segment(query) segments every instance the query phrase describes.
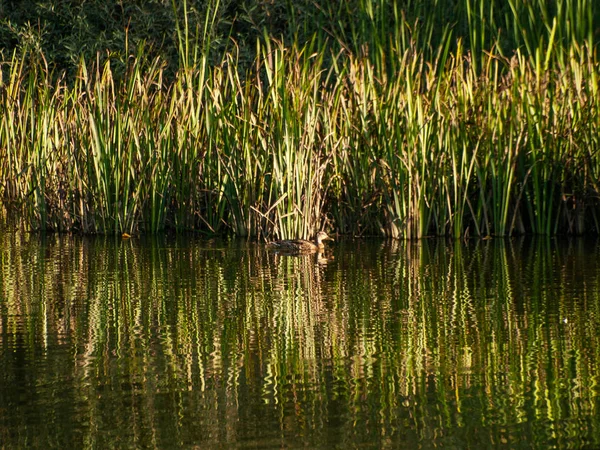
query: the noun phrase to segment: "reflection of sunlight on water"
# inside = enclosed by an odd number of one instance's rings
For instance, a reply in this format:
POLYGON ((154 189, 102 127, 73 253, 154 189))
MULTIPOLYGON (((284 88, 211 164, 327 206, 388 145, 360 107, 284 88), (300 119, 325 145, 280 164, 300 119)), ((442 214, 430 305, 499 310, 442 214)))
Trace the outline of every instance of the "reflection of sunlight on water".
MULTIPOLYGON (((399 242, 339 241, 323 255, 290 256, 267 252, 259 244, 174 238, 118 240, 65 237, 37 240, 30 236, 26 241, 1 242, 8 252, 0 264, 0 321, 1 367, 4 386, 16 387, 0 399, 0 423, 6 424, 9 409, 21 435, 32 439, 82 443, 82 435, 101 446, 117 436, 130 447, 159 446, 171 440, 186 446, 307 446, 313 448, 368 446, 484 446, 530 442, 588 442, 600 426, 595 408, 598 399, 600 280, 596 252, 585 246, 495 240, 462 244, 441 241, 399 242), (34 415, 38 424, 54 416, 56 421, 30 430, 26 421, 34 415)), ((1 439, 17 446, 19 438, 0 434, 1 439)))

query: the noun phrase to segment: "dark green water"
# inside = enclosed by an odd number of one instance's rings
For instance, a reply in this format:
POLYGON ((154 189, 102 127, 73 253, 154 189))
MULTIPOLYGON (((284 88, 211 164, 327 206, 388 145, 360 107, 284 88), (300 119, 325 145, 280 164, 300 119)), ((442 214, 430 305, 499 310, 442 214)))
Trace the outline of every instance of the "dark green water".
POLYGON ((323 258, 282 256, 265 251, 263 245, 238 241, 208 241, 192 237, 119 239, 32 235, 12 232, 0 235, 0 448, 552 448, 600 448, 600 247, 597 241, 515 240, 474 241, 457 244, 434 240, 411 244, 374 240, 336 242, 323 258))

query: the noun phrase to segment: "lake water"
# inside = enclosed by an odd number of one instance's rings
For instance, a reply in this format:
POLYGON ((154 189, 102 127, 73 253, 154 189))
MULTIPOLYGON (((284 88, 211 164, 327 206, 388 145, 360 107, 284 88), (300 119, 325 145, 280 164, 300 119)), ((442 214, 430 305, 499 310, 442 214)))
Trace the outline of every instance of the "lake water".
POLYGON ((193 236, 122 239, 30 234, 10 231, 0 235, 0 448, 394 448, 600 448, 600 246, 596 240, 501 240, 457 242, 432 240, 410 243, 375 240, 337 240, 324 255, 293 257, 266 251, 263 244, 236 240, 209 240, 193 236))

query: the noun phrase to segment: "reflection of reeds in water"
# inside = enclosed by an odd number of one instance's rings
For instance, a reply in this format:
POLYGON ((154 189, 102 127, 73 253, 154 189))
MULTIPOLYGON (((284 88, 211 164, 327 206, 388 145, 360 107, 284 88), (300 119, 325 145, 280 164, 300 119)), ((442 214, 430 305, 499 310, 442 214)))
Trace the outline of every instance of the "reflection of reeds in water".
POLYGON ((276 430, 278 438, 323 430, 330 420, 338 420, 342 439, 360 439, 369 434, 376 439, 396 439, 393 430, 402 426, 413 440, 430 434, 443 435, 456 426, 478 431, 482 443, 516 439, 516 423, 539 422, 540 440, 552 434, 563 443, 577 425, 586 433, 599 425, 593 414, 600 334, 600 279, 595 260, 584 249, 537 241, 532 245, 519 241, 485 241, 464 245, 434 241, 386 243, 380 247, 362 242, 341 243, 332 250, 336 258, 324 260, 322 255, 291 257, 268 253, 261 245, 159 238, 142 242, 53 236, 46 239, 18 233, 2 236, 0 334, 4 348, 22 348, 31 365, 43 361, 56 369, 36 373, 36 384, 54 386, 57 379, 68 380, 70 393, 90 418, 89 439, 94 438, 94 430, 111 420, 134 428, 131 444, 142 444, 150 429, 160 442, 165 424, 191 434, 190 423, 198 425, 198 435, 216 433, 216 442, 231 443, 245 433, 243 423, 255 423, 257 414, 276 430), (67 354, 54 353, 57 345, 67 346, 67 354))

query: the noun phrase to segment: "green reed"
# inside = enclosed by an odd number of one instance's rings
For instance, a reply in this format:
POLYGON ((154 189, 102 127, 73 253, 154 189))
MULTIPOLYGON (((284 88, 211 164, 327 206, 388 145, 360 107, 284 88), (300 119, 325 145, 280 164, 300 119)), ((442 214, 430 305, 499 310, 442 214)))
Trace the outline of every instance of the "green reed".
MULTIPOLYGON (((548 235, 598 230, 598 66, 588 21, 574 29, 563 6, 541 15, 545 38, 531 41, 528 33, 539 28, 532 19, 524 27, 523 48, 506 57, 501 37, 491 41, 479 20, 487 15, 497 21, 498 15, 477 2, 467 2, 471 52, 451 28, 435 31, 431 21, 409 23, 403 11, 386 12, 384 3, 365 3, 359 21, 347 30, 331 30, 341 46, 337 49, 321 34, 304 44, 285 44, 267 35, 257 42, 254 65, 241 72, 237 45, 215 62, 208 52, 216 15, 210 13, 201 40, 206 46, 203 52, 183 21, 178 30, 182 67, 173 79, 166 80, 164 62, 145 59, 142 47, 121 78, 115 77, 110 61, 82 62, 73 84, 54 76, 42 57, 33 54, 5 62, 2 94, 0 187, 5 200, 22 208, 32 229, 77 230, 88 233, 156 232, 168 228, 252 236, 307 237, 324 226, 355 234, 375 233, 398 238, 420 238, 427 235, 508 235, 528 232, 548 235), (372 38, 358 49, 348 44, 367 34, 372 38)), ((512 6, 521 22, 538 10, 512 6)), ((576 10, 579 18, 591 14, 585 4, 576 10)), ((329 14, 352 14, 344 9, 329 14)))

